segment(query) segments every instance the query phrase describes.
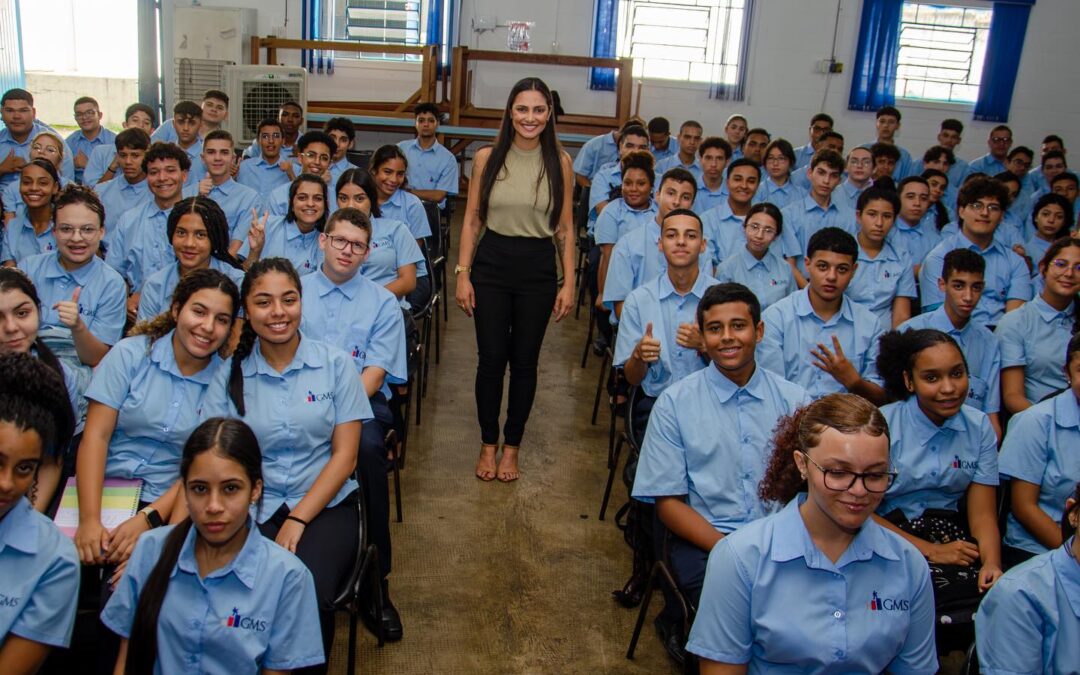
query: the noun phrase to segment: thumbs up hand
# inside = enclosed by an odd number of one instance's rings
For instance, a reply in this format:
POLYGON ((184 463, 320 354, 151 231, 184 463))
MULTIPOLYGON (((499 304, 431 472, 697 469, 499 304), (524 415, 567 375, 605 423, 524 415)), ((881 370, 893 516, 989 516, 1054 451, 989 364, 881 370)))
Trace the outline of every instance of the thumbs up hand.
POLYGON ((57 302, 53 305, 53 309, 58 312, 58 317, 61 323, 73 331, 77 330, 82 322, 78 304, 79 299, 81 292, 81 287, 77 287, 73 293, 70 300, 57 302))
POLYGON ((654 363, 660 359, 661 342, 653 337, 653 326, 652 322, 648 322, 646 326, 645 333, 639 342, 635 350, 635 354, 638 359, 646 363, 654 363))

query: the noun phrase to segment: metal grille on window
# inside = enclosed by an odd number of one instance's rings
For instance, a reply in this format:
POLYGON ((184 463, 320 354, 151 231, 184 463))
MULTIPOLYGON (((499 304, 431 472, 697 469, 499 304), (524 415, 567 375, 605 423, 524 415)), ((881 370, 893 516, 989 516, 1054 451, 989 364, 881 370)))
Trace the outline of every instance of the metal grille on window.
POLYGON ((956 5, 926 4, 918 2, 904 2, 902 15, 895 95, 899 98, 912 98, 957 103, 972 103, 977 100, 992 13, 989 8, 956 5))
MULTIPOLYGON (((426 12, 427 0, 338 0, 337 9, 331 18, 330 34, 339 39, 400 45, 423 45, 426 38, 423 21, 426 12)), ((411 55, 365 53, 361 58, 379 58, 399 60, 415 60, 419 57, 411 55)), ((345 59, 356 54, 343 52, 335 56, 345 59)))

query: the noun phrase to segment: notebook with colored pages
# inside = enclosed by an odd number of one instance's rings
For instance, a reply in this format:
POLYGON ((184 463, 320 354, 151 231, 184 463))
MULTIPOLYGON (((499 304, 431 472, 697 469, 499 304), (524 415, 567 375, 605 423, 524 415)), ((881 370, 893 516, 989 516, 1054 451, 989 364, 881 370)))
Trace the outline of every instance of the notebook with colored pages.
MULTIPOLYGON (((112 530, 133 516, 137 511, 141 493, 142 481, 138 479, 105 479, 101 505, 101 521, 106 530, 112 530)), ((79 521, 76 479, 73 477, 68 479, 54 520, 59 529, 69 537, 74 538, 79 521)))

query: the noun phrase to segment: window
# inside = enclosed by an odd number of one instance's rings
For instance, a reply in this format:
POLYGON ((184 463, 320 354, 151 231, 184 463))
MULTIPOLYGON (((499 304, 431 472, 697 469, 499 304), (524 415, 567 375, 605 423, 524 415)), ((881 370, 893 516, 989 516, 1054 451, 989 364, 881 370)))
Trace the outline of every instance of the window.
MULTIPOLYGON (((332 13, 329 17, 329 33, 333 39, 401 45, 421 45, 427 42, 427 19, 429 12, 429 2, 438 0, 334 0, 332 13)), ((413 55, 337 52, 336 58, 359 58, 366 59, 419 61, 421 57, 413 55)))
POLYGON ((634 58, 634 76, 668 80, 736 85, 740 80, 740 69, 744 56, 744 31, 748 0, 619 0, 617 55, 634 58))
POLYGON ((977 101, 993 10, 988 7, 972 5, 946 5, 909 1, 904 1, 900 29, 900 42, 895 93, 897 98, 929 100, 953 103, 972 104, 977 101))

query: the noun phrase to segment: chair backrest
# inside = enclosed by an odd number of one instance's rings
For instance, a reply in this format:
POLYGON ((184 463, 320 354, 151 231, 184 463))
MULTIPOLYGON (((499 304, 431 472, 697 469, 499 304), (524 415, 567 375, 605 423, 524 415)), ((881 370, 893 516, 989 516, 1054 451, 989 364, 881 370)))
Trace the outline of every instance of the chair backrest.
POLYGON ((575 210, 574 219, 577 229, 582 230, 587 228, 588 223, 590 187, 582 187, 580 197, 577 206, 575 210))

